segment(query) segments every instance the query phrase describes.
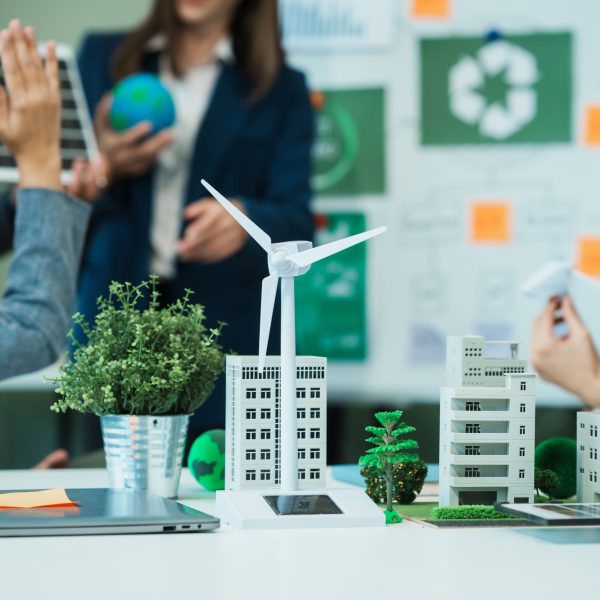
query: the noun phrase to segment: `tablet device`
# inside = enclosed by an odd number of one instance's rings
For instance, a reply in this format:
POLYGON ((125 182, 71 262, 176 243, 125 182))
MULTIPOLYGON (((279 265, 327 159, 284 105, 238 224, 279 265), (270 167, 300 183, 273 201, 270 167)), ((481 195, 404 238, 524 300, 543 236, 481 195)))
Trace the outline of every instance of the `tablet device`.
POLYGON ((528 520, 535 524, 557 526, 576 526, 587 525, 600 526, 600 503, 557 503, 523 504, 497 503, 495 506, 497 510, 520 518, 528 520))
POLYGON ((213 530, 219 527, 219 519, 168 499, 139 490, 83 489, 67 489, 67 495, 77 505, 70 507, 7 509, 0 509, 0 537, 79 535, 149 533, 194 533, 213 530))

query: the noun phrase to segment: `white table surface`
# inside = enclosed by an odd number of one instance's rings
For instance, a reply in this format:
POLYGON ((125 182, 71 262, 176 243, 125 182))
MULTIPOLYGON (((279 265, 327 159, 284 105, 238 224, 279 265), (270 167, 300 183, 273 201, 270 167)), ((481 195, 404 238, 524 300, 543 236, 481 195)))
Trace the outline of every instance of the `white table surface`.
MULTIPOLYGON (((600 528, 558 529, 435 529, 408 522, 383 528, 312 530, 242 531, 225 528, 213 533, 27 538, 0 538, 0 599, 60 599, 105 600, 172 599, 308 599, 319 598, 381 600, 446 599, 574 599, 598 596, 597 568, 600 563, 600 528)), ((25 471, 0 471, 0 489, 28 489, 59 487, 103 487, 108 484, 105 471, 89 470, 25 471)), ((214 510, 214 494, 203 491, 184 470, 179 500, 208 513, 214 510)))

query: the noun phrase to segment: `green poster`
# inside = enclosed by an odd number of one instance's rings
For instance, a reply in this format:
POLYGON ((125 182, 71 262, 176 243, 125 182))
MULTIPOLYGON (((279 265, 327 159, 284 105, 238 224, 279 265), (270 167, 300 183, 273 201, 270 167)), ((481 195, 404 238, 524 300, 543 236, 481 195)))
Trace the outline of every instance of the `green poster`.
POLYGON ((325 196, 371 194, 381 194, 385 192, 384 96, 383 88, 362 89, 313 92, 312 99, 316 114, 317 138, 314 147, 313 166, 313 186, 318 195, 325 196))
POLYGON ((486 41, 480 37, 459 37, 422 39, 420 43, 421 71, 421 141, 423 145, 431 145, 543 143, 566 142, 571 141, 571 80, 572 38, 570 33, 539 33, 526 35, 509 35, 493 41, 486 41))
MULTIPOLYGON (((366 254, 368 244, 362 243, 313 265, 308 273, 296 279, 296 295, 297 346, 299 354, 325 356, 334 360, 363 360, 366 356, 366 254)), ((365 215, 358 213, 336 213, 318 217, 322 227, 318 228, 316 244, 321 244, 366 231, 365 215)))

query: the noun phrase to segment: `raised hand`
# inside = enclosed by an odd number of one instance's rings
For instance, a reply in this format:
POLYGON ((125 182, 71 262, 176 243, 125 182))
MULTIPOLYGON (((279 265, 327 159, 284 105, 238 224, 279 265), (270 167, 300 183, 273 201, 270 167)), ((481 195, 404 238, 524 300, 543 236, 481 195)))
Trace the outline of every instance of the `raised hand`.
POLYGON ((25 187, 40 187, 60 189, 60 171, 61 163, 59 143, 60 129, 60 97, 58 69, 54 42, 48 43, 45 66, 39 55, 37 42, 33 29, 29 27, 23 28, 18 20, 12 20, 7 29, 0 31, 0 54, 7 90, 0 88, 0 138, 13 155, 20 172, 20 186, 25 187))

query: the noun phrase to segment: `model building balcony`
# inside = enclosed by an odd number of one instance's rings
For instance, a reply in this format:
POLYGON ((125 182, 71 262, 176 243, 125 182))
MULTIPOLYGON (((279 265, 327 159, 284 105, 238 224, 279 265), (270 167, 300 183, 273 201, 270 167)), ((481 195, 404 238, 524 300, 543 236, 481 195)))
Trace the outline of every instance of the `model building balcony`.
POLYGON ((473 464, 462 466, 451 466, 450 484, 454 486, 475 485, 479 486, 488 485, 500 485, 505 484, 508 477, 508 465, 477 465, 473 464))
POLYGON ((465 444, 453 443, 451 446, 451 463, 458 465, 461 464, 480 464, 492 462, 499 463, 505 461, 509 453, 509 446, 505 443, 465 444))

